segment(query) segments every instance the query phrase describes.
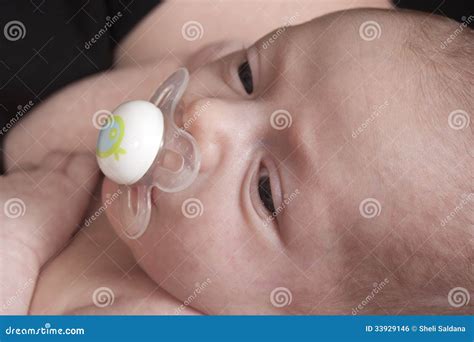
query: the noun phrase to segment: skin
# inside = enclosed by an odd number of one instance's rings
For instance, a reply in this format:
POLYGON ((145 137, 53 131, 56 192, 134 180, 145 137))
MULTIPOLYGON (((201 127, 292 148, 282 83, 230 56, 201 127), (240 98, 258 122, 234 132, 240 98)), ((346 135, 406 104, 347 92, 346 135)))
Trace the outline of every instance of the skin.
MULTIPOLYGON (((416 92, 417 57, 401 49, 406 43, 407 35, 399 30, 399 24, 410 25, 415 17, 393 18, 390 12, 361 12, 336 13, 290 29, 268 49, 261 48, 269 36, 264 37, 243 53, 238 52, 201 68, 194 73, 185 99, 183 122, 191 122, 194 113, 206 108, 188 129, 202 148, 203 159, 200 176, 191 187, 177 194, 154 193, 154 209, 151 226, 139 241, 126 241, 145 272, 166 291, 182 301, 188 297, 194 284, 208 278, 213 281, 192 305, 200 311, 213 314, 220 313, 349 313, 372 289, 373 284, 388 278, 389 284, 376 300, 381 309, 365 308, 365 313, 375 311, 398 312, 408 306, 407 312, 451 312, 448 307, 437 308, 438 303, 454 285, 444 276, 437 277, 443 263, 449 263, 450 275, 467 273, 469 266, 469 231, 461 226, 448 232, 440 230, 439 219, 447 209, 445 205, 470 192, 468 186, 453 189, 449 180, 470 161, 459 159, 459 153, 443 142, 447 137, 459 148, 470 132, 459 135, 444 128, 443 113, 449 113, 450 103, 439 103, 439 112, 418 114, 415 109, 421 94, 416 92), (255 180, 260 168, 269 170, 276 207, 281 207, 283 197, 298 194, 272 222, 267 222, 268 215, 258 198, 255 180), (359 37, 358 26, 374 16, 384 28, 384 39, 368 44, 359 37), (236 76, 235 69, 248 58, 254 75, 254 94, 246 95, 236 76), (285 308, 275 308, 270 299, 272 290, 282 286, 290 289, 295 302, 285 308), (383 208, 381 214, 371 220, 361 216, 358 205, 368 197, 377 199, 383 208), (277 131, 271 124, 271 113, 278 109, 286 109, 294 118, 291 127, 277 131), (203 214, 193 219, 187 218, 179 208, 187 198, 197 198, 202 202, 203 214), (387 103, 373 124, 354 139, 353 132, 371 114, 371 108, 377 108, 387 103), (430 189, 440 188, 440 199, 433 199, 430 189), (462 254, 455 264, 450 246, 462 254), (332 24, 336 26, 328 35, 318 35, 332 24), (336 24, 340 15, 345 15, 345 26, 336 24), (425 123, 428 117, 435 121, 434 127, 425 123), (429 260, 434 260, 441 266, 431 267, 429 260)), ((115 212, 111 209, 108 214, 117 231, 122 231, 115 212)), ((103 186, 109 194, 116 189, 107 181, 103 186)), ((473 283, 471 278, 464 281, 466 287, 473 283)), ((420 99, 430 106, 427 96, 420 99)))
MULTIPOLYGON (((470 168, 464 145, 473 135, 468 130, 456 131, 447 127, 446 118, 456 105, 424 94, 418 84, 424 61, 405 49, 409 28, 418 17, 379 11, 353 11, 335 13, 289 29, 267 48, 262 48, 273 34, 262 38, 246 51, 237 52, 201 67, 195 67, 184 99, 183 124, 205 105, 205 109, 187 129, 198 141, 203 157, 199 178, 185 191, 171 195, 154 191, 152 222, 142 237, 137 240, 126 239, 118 217, 117 201, 105 211, 113 229, 101 215, 94 229, 83 229, 67 248, 43 270, 31 308, 32 313, 72 312, 77 313, 172 313, 193 293, 197 282, 209 284, 181 313, 231 314, 238 313, 350 314, 372 291, 374 283, 387 282, 380 292, 359 313, 472 313, 472 307, 454 309, 446 303, 447 292, 456 285, 472 289, 470 234, 464 216, 460 215, 448 223, 449 229, 442 229, 440 222, 470 189, 462 176, 470 168), (275 206, 282 208, 277 218, 272 221, 259 199, 255 180, 262 168, 269 170, 275 206), (100 285, 114 288, 116 299, 112 306, 100 310, 91 303, 91 293, 100 285), (237 77, 236 68, 248 58, 254 78, 254 94, 247 95, 237 77), (368 20, 376 20, 382 27, 382 38, 367 43, 359 37, 359 25, 368 20), (371 219, 363 217, 359 210, 360 202, 370 197, 381 203, 381 214, 371 219), (278 131, 271 124, 271 114, 280 108, 288 111, 293 119, 290 127, 278 131), (202 215, 191 219, 183 215, 181 205, 187 198, 197 198, 203 205, 202 215), (292 293, 292 303, 283 307, 272 306, 271 293, 277 287, 285 287, 292 293), (354 139, 354 132, 374 111, 375 106, 381 113, 354 139), (75 264, 83 273, 72 272, 66 267, 68 262, 75 264), (283 207, 284 196, 292 199, 283 207)), ((107 179, 102 186, 102 200, 118 188, 107 179)))

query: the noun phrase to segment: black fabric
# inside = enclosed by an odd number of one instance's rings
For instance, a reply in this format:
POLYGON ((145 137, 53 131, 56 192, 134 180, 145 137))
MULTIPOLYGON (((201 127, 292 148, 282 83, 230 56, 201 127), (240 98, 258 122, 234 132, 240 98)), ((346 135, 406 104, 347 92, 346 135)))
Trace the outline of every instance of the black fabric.
MULTIPOLYGON (((111 67, 113 60, 114 48, 151 9, 158 4, 160 0, 49 0, 0 0, 0 153, 2 146, 2 142, 8 131, 18 121, 28 115, 28 111, 42 102, 51 94, 62 87, 76 80, 111 67)), ((3 170, 3 158, 0 157, 0 175, 3 170)))
POLYGON ((474 16, 474 0, 393 0, 393 2, 397 7, 402 8, 423 11, 449 17, 459 22, 465 22, 470 28, 474 28, 474 21, 471 17, 470 21, 469 16, 474 16))

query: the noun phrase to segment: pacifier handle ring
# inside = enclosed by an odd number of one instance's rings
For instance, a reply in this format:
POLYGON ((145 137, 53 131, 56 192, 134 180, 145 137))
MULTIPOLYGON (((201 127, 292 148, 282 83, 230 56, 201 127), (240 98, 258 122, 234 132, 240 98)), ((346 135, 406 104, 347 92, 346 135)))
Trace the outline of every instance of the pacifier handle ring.
POLYGON ((186 68, 179 68, 164 82, 160 85, 154 93, 149 101, 159 108, 164 113, 173 114, 178 101, 174 101, 176 100, 166 102, 166 106, 159 106, 175 91, 174 99, 181 99, 182 95, 183 95, 189 81, 189 73, 186 68), (178 89, 176 89, 176 85, 179 85, 178 89))
POLYGON ((180 68, 167 79, 155 92, 150 101, 158 107, 166 118, 165 123, 163 140, 165 141, 154 161, 152 165, 156 166, 156 170, 151 169, 147 176, 151 178, 154 186, 163 191, 168 192, 178 192, 188 187, 195 179, 199 171, 201 158, 199 148, 194 138, 187 132, 176 125, 173 117, 177 106, 183 95, 189 81, 189 74, 186 68, 180 68), (165 156, 170 152, 181 156, 181 166, 178 171, 169 169, 165 164, 165 156), (152 173, 157 170, 160 172, 152 173))

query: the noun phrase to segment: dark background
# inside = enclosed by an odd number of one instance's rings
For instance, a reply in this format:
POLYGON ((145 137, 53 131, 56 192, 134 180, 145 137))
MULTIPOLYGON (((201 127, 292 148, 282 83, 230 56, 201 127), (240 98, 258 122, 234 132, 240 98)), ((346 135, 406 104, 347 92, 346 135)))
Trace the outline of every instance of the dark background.
MULTIPOLYGON (((150 11, 161 1, 157 0, 48 0, 0 0, 0 27, 2 31, 0 35, 0 130, 17 114, 17 112, 31 101, 36 106, 57 90, 74 81, 94 73, 107 69, 112 66, 114 49, 119 41, 150 11), (12 41, 8 39, 4 31, 6 24, 14 20, 20 21, 25 27, 24 38, 12 41), (84 45, 105 26, 106 22, 115 16, 119 11, 122 15, 119 20, 108 28, 106 33, 87 49, 84 45)), ((421 10, 431 13, 448 16, 460 22, 474 14, 472 9, 474 0, 457 1, 449 0, 393 0, 394 4, 402 8, 421 10)), ((0 135, 0 175, 4 172, 2 144, 4 136, 0 135)))

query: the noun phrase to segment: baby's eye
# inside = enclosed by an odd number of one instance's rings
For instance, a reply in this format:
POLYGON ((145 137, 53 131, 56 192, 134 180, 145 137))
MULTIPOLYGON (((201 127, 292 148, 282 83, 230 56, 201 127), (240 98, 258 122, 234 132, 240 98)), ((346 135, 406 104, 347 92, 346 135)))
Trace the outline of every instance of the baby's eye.
POLYGON ((253 90, 253 83, 252 74, 248 61, 244 61, 239 67, 238 70, 238 74, 244 88, 247 94, 252 94, 253 90))
POLYGON ((275 212, 275 208, 272 196, 270 180, 269 176, 262 176, 259 178, 258 187, 259 195, 260 199, 267 210, 272 214, 275 212))

